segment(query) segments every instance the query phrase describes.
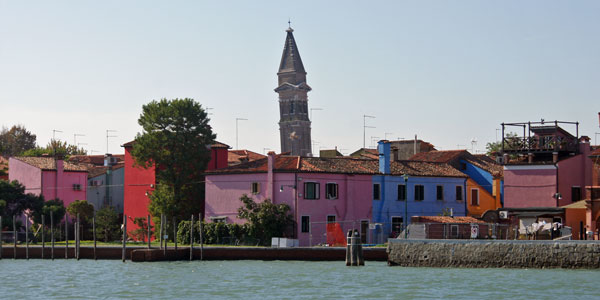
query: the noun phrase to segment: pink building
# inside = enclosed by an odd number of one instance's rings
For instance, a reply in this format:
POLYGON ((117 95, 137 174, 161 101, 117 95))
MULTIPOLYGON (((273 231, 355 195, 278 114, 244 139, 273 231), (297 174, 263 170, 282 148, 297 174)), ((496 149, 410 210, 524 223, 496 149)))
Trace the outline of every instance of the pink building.
POLYGON ((577 137, 560 127, 559 124, 575 125, 578 129, 578 122, 536 122, 503 124, 503 134, 505 126, 513 126, 522 127, 524 137, 503 137, 504 181, 504 208, 559 207, 584 199, 586 195, 585 187, 591 185, 593 174, 592 161, 589 157, 591 152, 591 146, 587 137, 577 137), (524 130, 528 127, 528 133, 524 130))
POLYGON ((11 157, 9 160, 9 181, 15 180, 21 183, 26 188, 26 192, 38 195, 43 195, 46 200, 55 199, 57 198, 63 201, 65 207, 75 200, 86 200, 86 195, 87 177, 88 173, 85 167, 60 159, 55 160, 53 157, 11 157))
POLYGON ((244 221, 237 218, 238 209, 241 205, 240 197, 245 193, 259 203, 269 198, 276 204, 284 203, 290 206, 295 223, 292 237, 299 239, 300 247, 327 243, 327 223, 338 223, 344 233, 349 229, 360 228, 365 238, 368 231, 368 225, 372 215, 371 205, 372 197, 372 175, 378 173, 378 161, 349 158, 323 158, 280 155, 270 152, 267 158, 208 172, 206 178, 206 204, 205 211, 207 221, 221 221, 229 223, 243 223, 244 221))

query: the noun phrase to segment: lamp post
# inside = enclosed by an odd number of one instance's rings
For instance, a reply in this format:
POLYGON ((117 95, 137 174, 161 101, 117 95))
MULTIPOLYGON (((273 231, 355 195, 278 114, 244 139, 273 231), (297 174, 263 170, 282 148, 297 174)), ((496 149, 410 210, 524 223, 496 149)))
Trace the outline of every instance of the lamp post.
POLYGON ((405 185, 405 212, 404 225, 405 223, 404 229, 405 235, 404 233, 404 238, 407 239, 408 229, 408 196, 407 198, 408 192, 407 194, 408 188, 407 183, 409 175, 407 174, 402 175, 405 185))
POLYGON ((236 118, 236 150, 239 150, 238 145, 238 121, 240 121, 249 120, 245 118, 236 118))

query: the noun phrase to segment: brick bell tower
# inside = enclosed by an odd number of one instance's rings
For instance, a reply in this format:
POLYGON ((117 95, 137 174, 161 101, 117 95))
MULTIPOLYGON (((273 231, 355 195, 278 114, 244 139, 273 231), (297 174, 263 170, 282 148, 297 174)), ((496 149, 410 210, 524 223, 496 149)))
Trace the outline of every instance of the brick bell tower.
POLYGON ((287 34, 279 69, 278 74, 278 86, 275 90, 279 95, 280 117, 279 125, 280 129, 281 152, 291 152, 291 155, 307 156, 312 155, 311 130, 311 121, 309 120, 308 99, 307 94, 312 88, 306 84, 306 73, 293 34, 293 29, 290 27, 286 30, 287 34))

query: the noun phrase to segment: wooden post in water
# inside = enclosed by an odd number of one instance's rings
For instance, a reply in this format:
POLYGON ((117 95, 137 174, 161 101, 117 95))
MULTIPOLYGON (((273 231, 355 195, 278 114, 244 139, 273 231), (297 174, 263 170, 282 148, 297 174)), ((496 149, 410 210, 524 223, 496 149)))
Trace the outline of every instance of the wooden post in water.
POLYGON ((93 214, 92 224, 93 226, 93 239, 94 243, 93 248, 93 254, 94 260, 97 260, 97 256, 96 252, 97 248, 96 231, 95 220, 95 211, 93 214))
POLYGON ((356 247, 357 259, 358 266, 364 266, 364 259, 362 247, 360 232, 356 229, 355 228, 354 233, 356 243, 356 247))
MULTIPOLYGON (((45 217, 43 213, 42 215, 42 234, 42 249, 41 258, 44 259, 45 245, 45 217)), ((1 225, 1 221, 0 223, 1 225)))
MULTIPOLYGON (((164 231, 163 237, 164 239, 167 235, 168 229, 167 219, 167 216, 165 214, 164 219, 164 227, 163 225, 164 231)), ((167 247, 168 239, 165 239, 164 244, 163 252, 163 256, 166 258, 167 247)))
POLYGON ((160 231, 159 235, 160 243, 160 249, 164 248, 163 247, 163 230, 164 218, 164 214, 161 213, 160 226, 160 231))
POLYGON ((53 213, 51 210, 50 214, 51 230, 51 259, 54 260, 54 249, 55 243, 54 230, 53 213))
POLYGON ((68 221, 66 213, 65 216, 65 243, 66 241, 65 248, 65 259, 68 259, 68 225, 68 221))
POLYGON ((79 260, 80 258, 80 220, 80 216, 78 212, 77 217, 76 228, 75 232, 76 236, 76 259, 79 260))
POLYGON ((29 229, 28 218, 26 214, 25 221, 25 229, 26 251, 26 259, 29 260, 29 238, 28 234, 29 229))
POLYGON ((190 236, 190 261, 194 260, 193 259, 193 229, 194 221, 194 217, 192 214, 191 219, 190 236))
POLYGON ((16 225, 16 217, 17 216, 13 215, 13 236, 14 244, 13 255, 14 257, 12 258, 16 259, 17 255, 17 238, 18 240, 16 225))
POLYGON ((346 266, 351 266, 351 256, 352 250, 351 246, 352 236, 352 229, 349 229, 347 233, 347 241, 346 252, 346 256, 345 260, 346 266))
POLYGON ((126 248, 127 230, 127 222, 126 215, 124 215, 123 218, 123 234, 122 253, 122 261, 125 262, 126 256, 126 248))
POLYGON ((0 214, 0 259, 2 259, 2 225, 1 227, 2 221, 2 217, 0 214))
POLYGON ((201 214, 199 214, 199 223, 200 247, 201 247, 200 254, 201 254, 200 256, 201 262, 203 259, 203 227, 201 214))
POLYGON ((174 242, 175 256, 177 256, 177 228, 176 217, 173 217, 173 238, 174 242))
POLYGON ((151 222, 150 215, 147 215, 147 248, 150 249, 151 247, 151 222))

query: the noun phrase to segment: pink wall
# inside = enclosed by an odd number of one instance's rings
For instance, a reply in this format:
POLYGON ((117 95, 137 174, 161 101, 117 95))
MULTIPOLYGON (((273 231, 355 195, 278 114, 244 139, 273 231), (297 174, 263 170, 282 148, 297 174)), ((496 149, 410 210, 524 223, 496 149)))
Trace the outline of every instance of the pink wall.
POLYGON ((26 187, 26 192, 38 195, 42 192, 41 187, 41 169, 39 169, 16 159, 10 158, 9 161, 9 181, 16 180, 26 187))
POLYGON ((553 196, 556 192, 556 167, 553 165, 516 165, 512 166, 505 166, 504 171, 504 207, 511 208, 538 207, 556 207, 556 200, 553 196))
POLYGON ((326 227, 327 215, 336 215, 336 221, 340 222, 344 231, 351 228, 359 228, 361 220, 369 220, 371 216, 371 175, 359 175, 308 173, 273 173, 273 184, 268 183, 268 173, 255 173, 253 174, 238 174, 206 175, 206 219, 210 222, 210 217, 221 216, 227 217, 227 222, 244 223, 237 218, 237 210, 241 205, 239 199, 244 193, 259 202, 264 201, 271 193, 275 204, 284 203, 289 205, 296 220, 297 226, 296 234, 301 246, 309 246, 312 234, 312 245, 323 242, 326 227), (320 186, 320 199, 304 199, 304 186, 305 182, 318 182, 320 186), (326 183, 338 183, 338 199, 326 199, 326 183), (301 232, 301 216, 309 216, 312 224, 311 231, 306 233, 301 232), (260 193, 253 195, 251 191, 252 182, 260 182, 260 193), (297 186, 297 201, 295 191, 293 186, 297 186), (272 185, 272 191, 267 190, 272 185))
POLYGON ((586 194, 585 186, 588 186, 592 184, 592 161, 587 154, 582 154, 563 160, 559 161, 558 165, 559 175, 559 191, 562 196, 562 200, 560 200, 560 206, 566 205, 572 203, 571 190, 572 186, 579 186, 581 190, 581 199, 586 199, 585 192, 586 194))

